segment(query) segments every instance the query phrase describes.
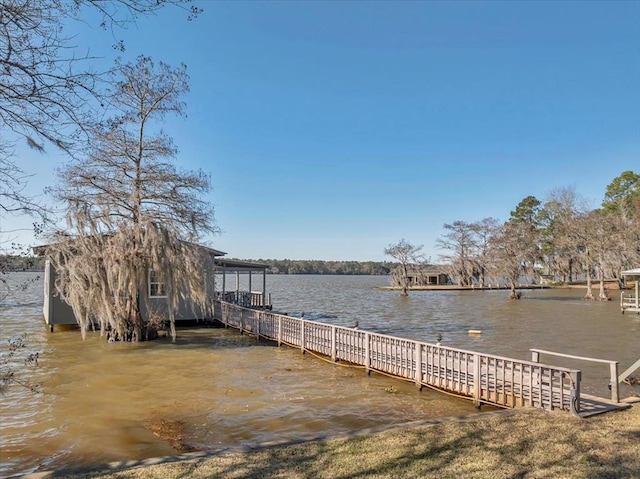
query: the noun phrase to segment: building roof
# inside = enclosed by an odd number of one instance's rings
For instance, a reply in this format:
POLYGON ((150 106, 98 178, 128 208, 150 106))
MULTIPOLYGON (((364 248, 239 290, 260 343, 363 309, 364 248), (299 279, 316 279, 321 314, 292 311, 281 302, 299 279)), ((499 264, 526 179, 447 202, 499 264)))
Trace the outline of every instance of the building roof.
POLYGON ((623 276, 629 277, 630 276, 636 276, 640 277, 640 268, 635 268, 630 270, 624 271, 622 271, 621 274, 623 276))
POLYGON ((263 271, 270 267, 270 265, 259 263, 248 262, 237 260, 233 260, 224 258, 215 259, 215 266, 226 271, 238 272, 242 272, 246 273, 256 271, 263 271))
POLYGON ((430 275, 439 274, 447 274, 446 266, 438 265, 415 264, 411 264, 407 266, 407 268, 409 273, 413 273, 432 274, 430 275))
MULTIPOLYGON (((221 257, 227 254, 227 253, 202 245, 194 243, 191 243, 215 257, 221 257)), ((33 251, 36 256, 45 256, 47 248, 52 244, 47 244, 43 245, 36 246, 32 248, 33 251)), ((183 243, 189 243, 188 241, 183 243)))

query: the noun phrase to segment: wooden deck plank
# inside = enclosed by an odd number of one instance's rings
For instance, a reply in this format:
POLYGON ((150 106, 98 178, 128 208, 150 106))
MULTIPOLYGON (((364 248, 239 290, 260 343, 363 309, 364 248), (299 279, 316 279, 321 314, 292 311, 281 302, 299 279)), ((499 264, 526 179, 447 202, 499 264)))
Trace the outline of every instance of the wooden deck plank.
POLYGON ((614 411, 626 409, 632 406, 628 403, 616 403, 608 399, 589 395, 582 393, 580 400, 580 417, 585 418, 599 414, 614 411))

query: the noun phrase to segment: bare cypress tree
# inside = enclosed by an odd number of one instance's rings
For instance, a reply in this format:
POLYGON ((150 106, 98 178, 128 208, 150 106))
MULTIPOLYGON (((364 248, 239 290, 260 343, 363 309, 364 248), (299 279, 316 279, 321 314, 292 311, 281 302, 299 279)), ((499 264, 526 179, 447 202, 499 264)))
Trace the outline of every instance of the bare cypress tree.
POLYGON ((441 260, 448 264, 449 274, 456 277, 459 286, 468 286, 472 284, 472 279, 474 275, 474 265, 472 259, 474 252, 474 234, 475 228, 473 224, 463 221, 458 220, 450 224, 444 224, 444 229, 450 231, 436 240, 437 248, 451 251, 451 254, 440 255, 441 260))
POLYGON ((421 253, 423 246, 416 246, 403 239, 399 243, 390 245, 384 250, 384 254, 392 257, 399 263, 392 271, 392 278, 394 285, 400 286, 400 296, 408 296, 409 281, 408 280, 408 269, 409 265, 421 261, 421 253))
MULTIPOLYGON (((201 13, 200 8, 188 4, 189 0, 77 0, 73 1, 57 0, 0 0, 0 124, 20 137, 24 137, 29 145, 43 151, 46 141, 68 151, 72 150, 79 131, 85 129, 92 98, 101 97, 100 84, 102 80, 101 74, 91 69, 91 56, 77 47, 73 38, 66 33, 69 21, 74 20, 85 22, 83 11, 95 10, 101 15, 101 27, 109 30, 115 35, 116 30, 136 21, 138 17, 154 14, 168 4, 175 5, 186 11, 189 20, 201 13)), ((117 38, 114 47, 123 50, 125 45, 117 38)), ((0 137, 3 143, 7 138, 0 137)))
POLYGON ((484 288, 486 284, 486 276, 491 267, 490 250, 491 239, 496 235, 499 229, 499 224, 497 219, 489 217, 473 223, 471 225, 473 229, 473 249, 474 253, 473 260, 474 268, 481 288, 484 288))
POLYGON ((593 295, 592 282, 592 275, 597 263, 594 251, 593 237, 596 226, 590 211, 584 211, 574 218, 571 227, 571 237, 575 245, 578 255, 579 261, 584 270, 586 279, 586 292, 583 298, 586 300, 591 300, 595 299, 593 295))
POLYGON ((541 236, 541 252, 544 257, 548 273, 554 276, 558 274, 562 276, 562 280, 571 282, 579 261, 577 249, 572 233, 573 223, 580 214, 588 209, 585 199, 579 196, 573 187, 563 187, 553 189, 546 195, 545 202, 538 214, 541 236))
POLYGON ((172 335, 175 339, 174 315, 182 294, 189 294, 189 300, 205 310, 210 307, 205 289, 207 267, 193 242, 215 230, 212 208, 201 196, 210 189, 209 177, 201 171, 194 172, 178 170, 173 162, 177 152, 170 138, 160 130, 153 130, 167 114, 183 115, 185 106, 180 97, 188 91, 188 77, 185 65, 175 68, 163 63, 156 64, 148 57, 140 56, 135 63, 118 63, 112 76, 108 98, 115 115, 108 121, 93 128, 91 150, 86 158, 72 163, 59 171, 60 184, 54 191, 55 196, 67 206, 67 232, 56 233, 47 251, 57 272, 56 291, 71 305, 84 335, 94 323, 114 339, 135 341, 145 339, 138 288, 147 289, 149 270, 164 284, 172 335))
POLYGON ((537 237, 528 223, 510 220, 502 226, 497 234, 492 237, 490 245, 490 256, 493 261, 492 273, 496 276, 503 276, 508 279, 510 286, 510 299, 520 299, 520 293, 516 291, 517 285, 520 277, 531 272, 532 265, 530 259, 537 250, 537 237))
MULTIPOLYGON (((155 14, 168 5, 175 6, 186 14, 189 21, 203 11, 186 0, 0 0, 0 223, 6 215, 31 215, 39 222, 46 221, 47 209, 39 199, 25 191, 30 173, 24 171, 17 160, 15 149, 20 139, 24 139, 27 145, 39 151, 44 151, 47 145, 52 145, 73 156, 83 149, 93 113, 101 109, 104 74, 92 68, 94 57, 75 43, 76 39, 68 33, 69 24, 75 21, 86 23, 85 12, 97 12, 101 28, 109 31, 115 41, 115 49, 124 50, 124 43, 115 36, 118 30, 136 22, 139 18, 155 14)), ((0 224, 0 235, 6 233, 0 224)))
POLYGON ((118 31, 135 23, 141 18, 156 14, 168 5, 176 7, 184 13, 188 20, 195 18, 202 10, 187 0, 0 0, 0 271, 6 268, 1 255, 12 254, 29 254, 26 245, 15 244, 14 231, 7 230, 4 221, 8 216, 32 216, 36 235, 50 212, 41 198, 25 189, 31 173, 22 168, 15 151, 22 139, 30 147, 42 152, 51 144, 68 154, 75 155, 84 148, 93 113, 101 110, 104 73, 95 70, 92 56, 87 49, 77 44, 77 39, 68 32, 69 25, 75 21, 87 23, 86 12, 97 12, 99 26, 110 33, 116 49, 124 50, 124 43, 117 38, 118 31))

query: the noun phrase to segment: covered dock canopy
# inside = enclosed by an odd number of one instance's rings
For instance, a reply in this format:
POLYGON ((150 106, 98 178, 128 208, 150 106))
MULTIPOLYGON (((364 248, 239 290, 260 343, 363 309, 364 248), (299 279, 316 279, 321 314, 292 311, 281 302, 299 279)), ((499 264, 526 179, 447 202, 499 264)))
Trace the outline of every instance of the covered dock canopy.
POLYGON ((620 272, 622 276, 626 280, 635 280, 635 293, 626 294, 624 291, 621 295, 621 308, 622 312, 629 311, 640 313, 640 268, 636 268, 620 272))
POLYGON ((635 277, 640 278, 640 268, 635 268, 630 270, 624 271, 621 272, 621 275, 625 277, 635 277))
MULTIPOLYGON (((253 273, 262 274, 262 279, 261 304, 266 307, 271 306, 271 301, 267 300, 266 285, 266 271, 271 265, 260 263, 250 262, 232 259, 221 258, 215 258, 215 263, 216 271, 222 275, 222 295, 226 298, 226 294, 229 290, 226 283, 226 277, 229 272, 235 274, 235 287, 233 291, 236 295, 240 295, 240 287, 239 274, 248 274, 248 292, 252 294, 252 285, 253 273)), ((240 299, 237 297, 236 302, 240 299)))

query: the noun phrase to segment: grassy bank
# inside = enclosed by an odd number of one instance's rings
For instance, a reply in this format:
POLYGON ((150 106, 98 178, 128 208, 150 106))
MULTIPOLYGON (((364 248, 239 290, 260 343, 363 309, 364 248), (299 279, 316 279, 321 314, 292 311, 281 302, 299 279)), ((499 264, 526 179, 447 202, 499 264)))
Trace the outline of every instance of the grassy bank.
POLYGON ((445 478, 640 478, 640 404, 636 404, 632 409, 581 420, 566 413, 551 413, 538 410, 515 410, 476 416, 460 420, 434 421, 428 424, 399 427, 380 432, 325 439, 291 445, 272 446, 246 452, 224 451, 202 457, 126 469, 71 475, 58 473, 47 477, 72 477, 76 479, 226 478, 250 479, 257 478, 409 478, 434 477, 445 478))

